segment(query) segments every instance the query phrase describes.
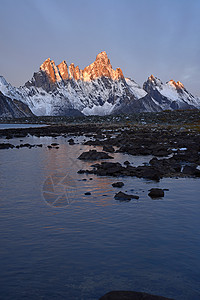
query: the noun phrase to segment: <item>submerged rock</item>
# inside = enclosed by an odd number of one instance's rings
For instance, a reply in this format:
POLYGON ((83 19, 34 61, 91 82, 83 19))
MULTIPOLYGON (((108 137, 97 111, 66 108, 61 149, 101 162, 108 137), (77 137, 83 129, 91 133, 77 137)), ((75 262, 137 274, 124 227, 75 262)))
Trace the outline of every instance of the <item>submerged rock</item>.
POLYGON ((157 198, 164 197, 164 190, 162 189, 157 188, 154 188, 150 189, 150 191, 148 195, 152 198, 157 198))
POLYGON ((109 156, 107 153, 103 152, 98 152, 95 150, 90 150, 87 152, 83 152, 78 158, 78 159, 83 160, 92 160, 107 159, 113 159, 113 157, 109 156))
POLYGON ((174 300, 172 299, 160 296, 148 294, 147 293, 131 291, 112 291, 107 293, 98 300, 174 300))
POLYGON ((91 195, 91 192, 85 192, 84 195, 91 195))
POLYGON ((103 147, 103 151, 112 153, 116 151, 115 150, 113 146, 109 145, 104 145, 103 147))
POLYGON ((111 185, 114 187, 122 188, 120 187, 124 186, 124 183, 122 182, 116 182, 111 185))
POLYGON ((69 145, 74 145, 75 144, 74 139, 72 139, 72 138, 68 140, 69 145))
POLYGON ((126 194, 120 191, 120 192, 117 193, 114 198, 117 200, 124 201, 130 201, 132 199, 139 199, 139 196, 136 195, 126 194))

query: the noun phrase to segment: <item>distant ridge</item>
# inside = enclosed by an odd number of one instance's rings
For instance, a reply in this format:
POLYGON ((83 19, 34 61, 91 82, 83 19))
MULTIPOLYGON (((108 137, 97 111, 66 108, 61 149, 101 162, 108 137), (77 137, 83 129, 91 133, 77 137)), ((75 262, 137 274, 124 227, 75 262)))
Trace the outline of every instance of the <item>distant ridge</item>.
POLYGON ((41 65, 38 72, 34 73, 32 79, 26 82, 24 86, 18 88, 12 87, 1 75, 0 80, 0 90, 5 96, 22 102, 27 105, 34 114, 39 116, 46 115, 79 115, 83 114, 88 115, 104 115, 124 113, 151 112, 158 112, 167 109, 173 110, 176 109, 200 109, 200 99, 189 93, 181 82, 176 82, 172 80, 164 84, 157 78, 151 75, 144 83, 142 88, 133 80, 129 78, 125 78, 123 72, 119 67, 114 71, 105 50, 97 55, 95 61, 82 70, 77 66, 72 63, 69 66, 65 60, 56 66, 55 62, 49 58, 44 61, 41 65))

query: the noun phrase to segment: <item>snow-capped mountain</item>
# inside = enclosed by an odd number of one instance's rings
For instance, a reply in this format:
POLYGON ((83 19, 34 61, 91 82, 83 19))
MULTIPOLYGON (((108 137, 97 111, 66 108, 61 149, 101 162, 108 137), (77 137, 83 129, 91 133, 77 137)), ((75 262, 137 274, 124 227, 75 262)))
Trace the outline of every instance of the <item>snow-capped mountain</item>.
POLYGON ((118 68, 114 71, 105 50, 97 55, 96 60, 91 64, 82 70, 73 64, 67 65, 66 60, 56 66, 54 61, 49 58, 41 65, 39 71, 33 74, 32 79, 26 82, 24 86, 16 88, 7 83, 3 77, 0 77, 0 90, 5 95, 13 99, 19 100, 27 104, 31 110, 36 115, 79 115, 83 114, 88 115, 104 115, 118 113, 129 113, 149 111, 160 111, 164 109, 191 108, 200 108, 200 100, 189 94, 180 82, 176 83, 173 80, 164 85, 158 78, 150 76, 142 88, 133 80, 124 77, 122 70, 118 68))
MULTIPOLYGON (((33 74, 33 78, 24 85, 21 89, 23 97, 34 113, 38 115, 60 115, 65 114, 68 109, 81 111, 84 115, 103 115, 110 114, 116 111, 116 113, 125 102, 128 105, 146 95, 147 93, 133 81, 124 78, 121 68, 113 69, 105 51, 97 55, 96 59, 91 65, 87 66, 84 70, 80 70, 78 66, 75 67, 73 63, 68 67, 67 63, 64 61, 56 67, 54 61, 49 58, 40 66, 39 72, 33 74)), ((136 108, 138 110, 139 103, 137 103, 136 108)))
POLYGON ((163 110, 166 109, 189 109, 200 108, 200 100, 187 91, 184 86, 180 81, 176 82, 173 80, 171 80, 164 84, 161 81, 161 80, 151 75, 143 85, 144 90, 153 98, 154 98, 163 110))

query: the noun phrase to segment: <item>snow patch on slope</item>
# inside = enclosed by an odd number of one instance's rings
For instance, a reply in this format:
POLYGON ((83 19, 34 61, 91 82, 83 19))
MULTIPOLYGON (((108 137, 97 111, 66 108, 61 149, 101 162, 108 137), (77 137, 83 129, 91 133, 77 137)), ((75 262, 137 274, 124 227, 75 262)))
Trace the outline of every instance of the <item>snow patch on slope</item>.
POLYGON ((94 104, 92 108, 87 107, 82 110, 82 113, 88 116, 89 115, 98 115, 102 116, 106 115, 111 114, 112 111, 114 107, 113 106, 111 103, 106 102, 101 106, 95 105, 94 104))
POLYGON ((147 92, 138 85, 135 81, 130 79, 131 78, 125 78, 125 80, 129 87, 132 93, 137 99, 142 98, 147 95, 147 92))
POLYGON ((182 103, 184 102, 190 105, 194 105, 194 106, 199 108, 200 106, 200 104, 197 98, 196 98, 188 92, 184 89, 186 88, 182 88, 178 90, 177 89, 174 85, 172 85, 170 81, 165 84, 164 83, 161 87, 157 87, 157 89, 162 95, 166 97, 172 101, 176 101, 178 103, 182 103))

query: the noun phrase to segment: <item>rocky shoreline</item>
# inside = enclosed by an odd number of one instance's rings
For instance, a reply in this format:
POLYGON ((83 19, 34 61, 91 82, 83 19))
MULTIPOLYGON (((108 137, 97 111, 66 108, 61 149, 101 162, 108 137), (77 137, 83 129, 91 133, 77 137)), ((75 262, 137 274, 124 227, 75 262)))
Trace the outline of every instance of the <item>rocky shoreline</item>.
MULTIPOLYGON (((29 135, 40 137, 45 136, 57 137, 59 136, 68 137, 69 135, 90 137, 82 144, 91 146, 91 150, 83 153, 77 158, 92 161, 103 159, 112 159, 115 153, 121 153, 128 154, 132 156, 142 156, 151 155, 152 157, 148 164, 136 167, 131 165, 128 160, 122 165, 118 162, 104 162, 92 165, 90 169, 86 170, 79 170, 79 173, 95 174, 101 176, 112 176, 116 177, 123 176, 134 176, 158 181, 164 177, 200 177, 200 135, 199 122, 195 111, 195 122, 189 127, 181 125, 180 121, 177 117, 178 124, 159 124, 151 123, 147 124, 137 123, 100 123, 75 123, 52 125, 44 127, 31 128, 5 129, 0 130, 0 138, 5 140, 0 145, 0 149, 18 148, 29 147, 27 148, 38 147, 42 147, 42 144, 36 145, 24 144, 22 143, 16 146, 12 145, 12 138, 18 138, 22 139, 29 135), (102 151, 99 152, 93 149, 97 146, 102 147, 102 151)), ((68 144, 73 145, 75 140, 70 139, 68 144)), ((56 145, 48 145, 49 150, 56 145)), ((56 147, 58 150, 59 146, 57 143, 56 147)))

